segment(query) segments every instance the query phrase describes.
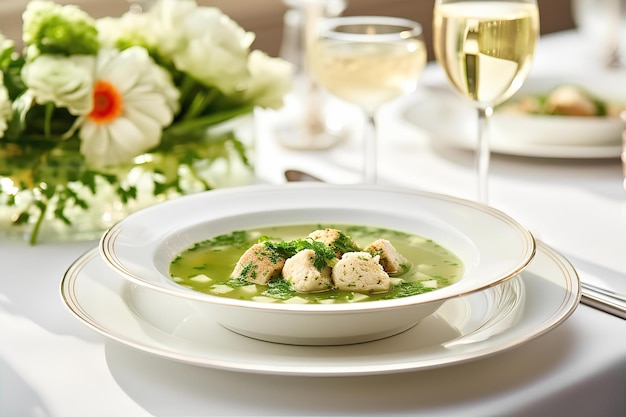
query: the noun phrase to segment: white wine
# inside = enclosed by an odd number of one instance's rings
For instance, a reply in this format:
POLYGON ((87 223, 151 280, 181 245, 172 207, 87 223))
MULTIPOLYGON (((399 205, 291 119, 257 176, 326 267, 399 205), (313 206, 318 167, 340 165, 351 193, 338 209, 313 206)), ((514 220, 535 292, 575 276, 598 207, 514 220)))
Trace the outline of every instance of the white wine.
POLYGON ((507 99, 519 89, 530 69, 539 30, 539 16, 536 4, 492 1, 471 1, 467 2, 444 4, 435 9, 433 25, 434 31, 434 49, 436 57, 454 87, 462 94, 477 102, 481 107, 493 106, 507 99))
POLYGON ((427 55, 423 41, 416 39, 409 39, 391 42, 380 42, 362 43, 320 38, 310 47, 309 63, 312 74, 321 86, 337 97, 358 105, 371 115, 383 104, 416 89, 419 77, 426 63, 427 55))

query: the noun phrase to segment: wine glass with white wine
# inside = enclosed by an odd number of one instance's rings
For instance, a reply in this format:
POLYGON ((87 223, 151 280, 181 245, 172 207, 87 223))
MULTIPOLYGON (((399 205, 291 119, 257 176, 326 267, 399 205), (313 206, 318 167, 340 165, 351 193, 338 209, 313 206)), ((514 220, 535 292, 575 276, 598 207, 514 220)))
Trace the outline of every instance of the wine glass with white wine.
POLYGON ((490 155, 488 122, 495 106, 510 98, 522 85, 530 69, 539 33, 539 14, 536 0, 436 0, 434 8, 433 35, 435 57, 445 72, 450 83, 455 91, 472 102, 478 110, 478 140, 476 158, 476 166, 478 178, 478 200, 484 203, 488 203, 488 175, 490 155))
POLYGON ((375 114, 382 105, 415 90, 421 73, 426 63, 427 54, 420 24, 409 19, 381 16, 348 16, 325 19, 319 22, 317 32, 312 38, 308 50, 309 69, 320 86, 338 98, 359 106, 366 116, 367 122, 364 146, 365 155, 363 181, 367 183, 375 183, 377 179, 377 154, 375 114))

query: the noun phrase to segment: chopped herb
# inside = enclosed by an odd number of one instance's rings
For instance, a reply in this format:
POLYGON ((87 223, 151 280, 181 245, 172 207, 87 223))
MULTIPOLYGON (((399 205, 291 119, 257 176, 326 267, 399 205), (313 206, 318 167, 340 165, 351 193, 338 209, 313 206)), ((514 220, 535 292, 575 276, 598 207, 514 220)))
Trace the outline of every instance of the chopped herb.
POLYGON ((243 274, 238 277, 232 278, 227 281, 224 282, 224 284, 232 288, 238 288, 244 286, 250 285, 251 283, 245 280, 243 274))
POLYGON ((339 232, 339 236, 332 244, 333 247, 342 253, 352 252, 356 252, 361 251, 357 244, 353 241, 351 237, 347 235, 340 231, 339 232))
POLYGON ((219 235, 211 239, 208 239, 197 243, 188 250, 191 251, 198 249, 216 249, 235 246, 238 247, 244 247, 249 245, 249 239, 248 232, 239 230, 227 234, 219 235))
POLYGON ((272 279, 267 283, 268 289, 262 292, 262 295, 282 300, 286 300, 295 296, 298 293, 290 288, 290 283, 283 279, 272 279))
POLYGON ((391 299, 411 296, 429 292, 433 290, 432 288, 425 287, 422 283, 418 282, 408 282, 404 281, 396 286, 394 288, 391 293, 384 297, 386 299, 391 299))
POLYGON ((268 241, 263 242, 266 246, 278 255, 286 259, 290 258, 300 251, 307 249, 313 250, 315 254, 313 265, 320 271, 335 259, 336 257, 334 250, 323 243, 309 239, 299 239, 278 242, 268 241))
POLYGON ((234 277, 243 281, 250 281, 250 282, 246 282, 249 284, 252 281, 254 281, 257 276, 257 271, 258 266, 252 262, 250 262, 244 266, 241 271, 241 272, 238 277, 234 277), (248 278, 253 278, 250 280, 248 280, 248 278))

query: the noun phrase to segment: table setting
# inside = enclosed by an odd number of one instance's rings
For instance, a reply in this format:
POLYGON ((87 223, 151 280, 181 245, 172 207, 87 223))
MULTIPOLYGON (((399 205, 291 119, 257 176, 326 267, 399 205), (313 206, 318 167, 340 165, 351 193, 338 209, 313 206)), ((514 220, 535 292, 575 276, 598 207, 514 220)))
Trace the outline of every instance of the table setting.
MULTIPOLYGON (((435 35, 436 59, 427 62, 420 22, 376 17, 363 28, 357 17, 332 15, 316 28, 310 72, 320 84, 326 118, 339 117, 344 134, 330 145, 313 148, 286 146, 275 127, 284 124, 291 103, 288 62, 253 53, 246 33, 221 14, 217 19, 236 35, 248 54, 262 61, 241 85, 250 85, 249 92, 216 101, 231 105, 213 120, 200 102, 216 96, 201 87, 198 102, 179 102, 192 116, 176 118, 173 101, 159 101, 171 124, 160 126, 166 139, 194 126, 220 144, 204 153, 177 147, 135 149, 135 162, 151 169, 148 194, 133 194, 128 172, 138 186, 146 177, 121 170, 124 210, 73 235, 73 204, 58 204, 55 210, 39 204, 8 217, 30 227, 0 235, 0 261, 3 267, 0 290, 0 416, 205 416, 216 415, 617 416, 626 414, 626 193, 622 137, 626 120, 553 115, 508 114, 499 107, 565 84, 580 86, 610 104, 626 104, 626 68, 603 63, 583 31, 574 29, 539 36, 536 1, 520 0, 520 32, 532 40, 524 42, 520 67, 494 77, 516 88, 456 92, 454 64, 448 62, 458 26, 466 23, 468 75, 475 66, 473 45, 483 27, 470 18, 462 20, 463 2, 436 1, 435 12, 435 35), (297 290, 294 259, 306 251, 310 252, 310 272, 321 289, 297 290), (377 283, 362 281, 348 271, 376 263, 377 283), (397 77, 388 85, 379 64, 388 53, 397 77), (360 84, 380 82, 380 95, 363 101, 360 84), (264 257, 285 264, 265 280, 264 257), (385 249, 370 249, 373 240, 387 242, 385 249), (62 222, 60 235, 45 222, 62 222), (177 156, 168 164, 154 155, 177 156), (354 42, 357 47, 341 49, 342 42, 354 42), (339 235, 329 242, 324 233, 331 231, 339 235), (371 80, 363 68, 377 68, 371 80), (359 65, 344 65, 343 59, 354 59, 359 65)), ((85 148, 92 114, 56 101, 56 110, 75 125, 64 138, 79 159, 105 179, 97 160, 122 155, 116 148, 85 148)), ((160 0, 147 12, 97 24, 99 29, 174 19, 214 19, 216 11, 185 0, 185 7, 171 16, 173 0, 160 0)), ((56 166, 45 157, 46 169, 19 183, 14 172, 1 178, 2 190, 34 190, 53 202, 45 177, 56 166)), ((56 141, 58 126, 24 136, 7 115, 6 139, 19 146, 21 136, 39 144, 42 136, 56 141)), ((210 75, 170 50, 173 77, 210 75)), ((50 51, 26 47, 31 68, 50 51)), ((90 20, 60 7, 54 14, 90 25, 90 20)), ((112 194, 94 192, 93 201, 103 201, 112 194)), ((61 194, 80 206, 80 194, 61 194)), ((42 23, 33 12, 25 27, 42 23)), ((47 106, 43 100, 33 99, 30 109, 47 106)), ((1 214, 14 207, 2 199, 1 214)), ((75 189, 54 184, 57 193, 75 189)), ((139 42, 151 52, 150 38, 139 42)), ((185 82, 171 86, 184 92, 185 82)), ((201 29, 190 24, 188 34, 201 29)), ((508 48, 498 56, 509 59, 508 48)))

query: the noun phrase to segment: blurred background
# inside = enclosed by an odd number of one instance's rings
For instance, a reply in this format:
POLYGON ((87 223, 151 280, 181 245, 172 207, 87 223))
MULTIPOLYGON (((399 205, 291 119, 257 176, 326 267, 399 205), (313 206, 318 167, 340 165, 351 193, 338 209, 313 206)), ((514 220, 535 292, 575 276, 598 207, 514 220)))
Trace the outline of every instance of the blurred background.
MULTIPOLYGON (((288 8, 283 0, 196 0, 199 4, 216 6, 240 24, 243 28, 256 34, 254 48, 262 50, 273 56, 279 56, 283 29, 283 17, 288 8)), ((432 52, 431 23, 434 0, 387 0, 383 2, 379 0, 347 0, 346 15, 384 15, 404 17, 419 21, 424 27, 426 42, 429 48, 429 59, 434 59, 432 52)), ((538 0, 540 12, 542 34, 573 28, 575 26, 572 15, 571 0, 538 0)), ((29 0, 0 0, 0 30, 6 37, 16 40, 21 37, 21 15, 29 0)), ((67 3, 76 4, 95 17, 108 16, 118 16, 128 9, 131 3, 141 3, 141 0, 57 0, 58 3, 67 3)))

